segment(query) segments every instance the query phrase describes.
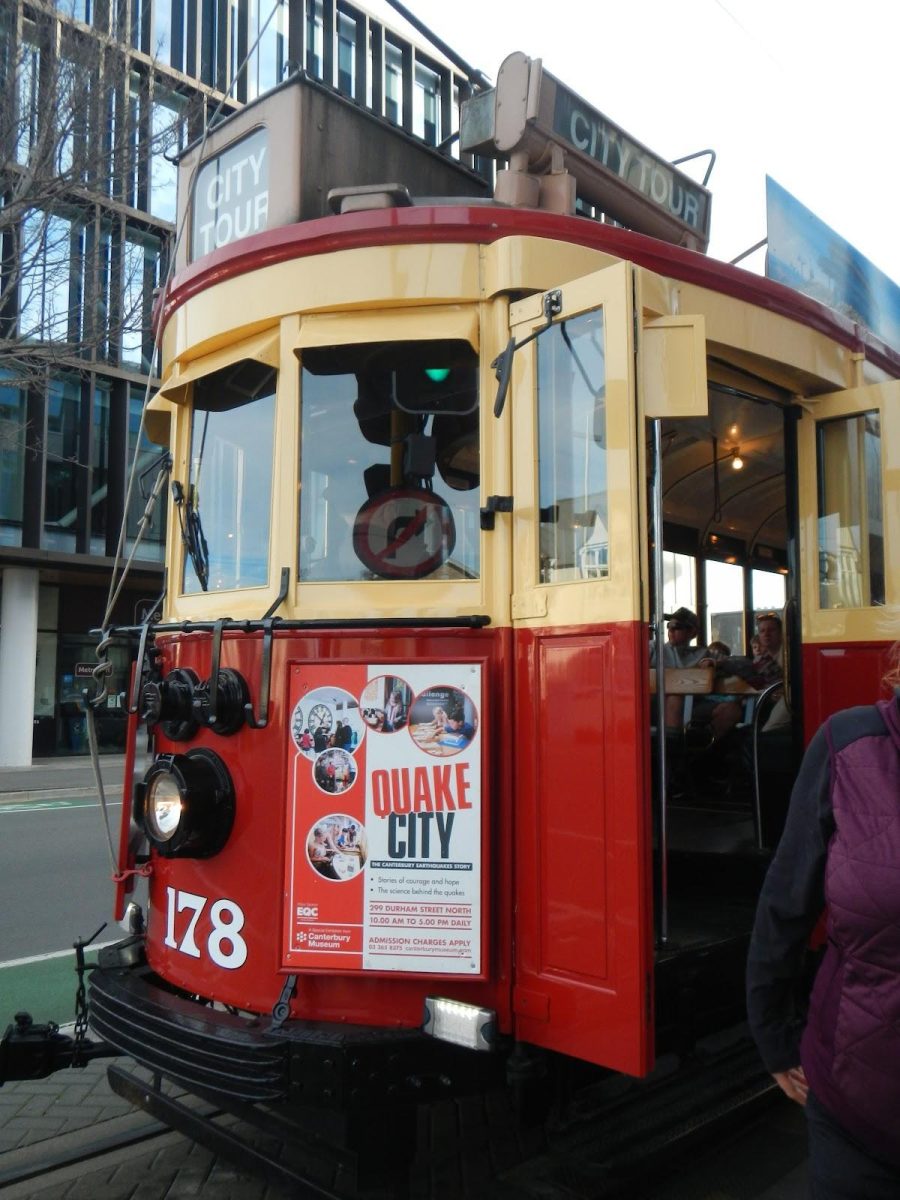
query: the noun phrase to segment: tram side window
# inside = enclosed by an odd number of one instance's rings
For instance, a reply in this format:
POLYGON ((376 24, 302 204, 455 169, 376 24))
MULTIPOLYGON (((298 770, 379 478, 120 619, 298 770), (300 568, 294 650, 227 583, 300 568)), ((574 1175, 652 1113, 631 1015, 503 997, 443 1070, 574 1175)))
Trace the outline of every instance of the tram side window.
POLYGON ((555 325, 538 340, 538 431, 540 542, 539 582, 547 583, 606 578, 609 574, 608 504, 607 486, 604 327, 602 310, 596 310, 555 325))
POLYGON ((696 560, 692 555, 663 550, 663 603, 665 612, 673 612, 678 608, 684 606, 694 612, 698 610, 696 590, 696 560))
POLYGON ((706 644, 716 641, 728 645, 731 653, 737 655, 744 653, 744 568, 736 564, 714 560, 707 560, 704 565, 707 602, 706 619, 706 644))
POLYGON ((309 582, 347 582, 371 580, 466 579, 478 578, 480 546, 478 356, 467 341, 365 343, 304 350, 302 358, 301 403, 301 464, 299 578, 309 582))
POLYGON ((880 418, 876 411, 820 422, 817 428, 819 601, 821 609, 853 608, 884 605, 885 597, 880 418))
POLYGON ((272 494, 276 371, 254 360, 244 360, 200 379, 194 386, 189 485, 178 511, 186 544, 183 587, 185 593, 253 587, 267 584, 272 494))

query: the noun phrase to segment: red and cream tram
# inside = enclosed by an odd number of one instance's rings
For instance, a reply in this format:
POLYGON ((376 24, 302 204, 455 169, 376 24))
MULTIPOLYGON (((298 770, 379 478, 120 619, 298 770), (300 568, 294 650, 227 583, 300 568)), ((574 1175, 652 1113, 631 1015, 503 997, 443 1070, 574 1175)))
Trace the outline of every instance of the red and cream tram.
MULTIPOLYGON (((877 698, 900 609, 900 357, 854 324, 782 286, 704 256, 710 195, 638 146, 650 185, 631 199, 611 160, 612 193, 579 170, 596 151, 599 116, 521 54, 504 63, 496 94, 515 84, 531 105, 518 126, 488 92, 473 103, 467 147, 507 158, 494 201, 478 198, 479 180, 431 151, 415 151, 439 182, 388 148, 375 182, 336 177, 335 213, 297 220, 311 169, 285 146, 325 101, 311 82, 294 80, 217 127, 181 164, 186 238, 159 312, 165 382, 146 413, 149 432, 172 452, 166 594, 161 619, 143 631, 134 704, 153 733, 154 754, 121 831, 120 913, 137 872, 147 876, 144 922, 122 945, 104 950, 89 982, 91 1032, 157 1073, 207 1097, 384 1121, 393 1106, 495 1086, 533 1070, 562 1072, 574 1062, 645 1077, 658 1057, 741 1020, 744 959, 757 890, 778 826, 760 756, 738 756, 687 797, 671 788, 673 758, 700 758, 689 737, 661 738, 667 693, 697 702, 726 686, 709 675, 650 670, 653 645, 662 650, 672 571, 688 578, 707 638, 715 633, 709 563, 744 581, 732 620, 733 654, 746 654, 759 597, 775 582, 783 598, 788 774, 804 741, 831 710, 877 698), (576 189, 645 233, 573 214, 576 189), (566 115, 575 146, 563 153, 543 110, 566 115), (423 187, 457 193, 453 200, 416 200, 423 187)), ((739 697, 746 736, 764 739, 756 692, 739 697)), ((161 1092, 153 1110, 178 1123, 161 1092)))

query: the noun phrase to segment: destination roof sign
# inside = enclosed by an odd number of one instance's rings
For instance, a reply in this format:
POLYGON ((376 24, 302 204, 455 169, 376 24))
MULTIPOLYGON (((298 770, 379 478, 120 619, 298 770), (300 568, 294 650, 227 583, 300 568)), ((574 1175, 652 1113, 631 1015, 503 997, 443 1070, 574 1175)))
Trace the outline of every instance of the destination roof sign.
POLYGON ((629 228, 704 252, 709 242, 711 192, 647 148, 543 69, 541 62, 516 51, 500 66, 496 88, 470 101, 471 111, 463 111, 461 147, 464 151, 511 159, 524 150, 530 166, 545 171, 549 144, 555 144, 565 152, 565 168, 576 178, 578 197, 600 208, 605 214, 629 228))
POLYGON ((196 258, 238 239, 267 228, 269 203, 268 134, 266 127, 260 127, 203 162, 198 172, 193 201, 192 228, 192 258, 196 258))

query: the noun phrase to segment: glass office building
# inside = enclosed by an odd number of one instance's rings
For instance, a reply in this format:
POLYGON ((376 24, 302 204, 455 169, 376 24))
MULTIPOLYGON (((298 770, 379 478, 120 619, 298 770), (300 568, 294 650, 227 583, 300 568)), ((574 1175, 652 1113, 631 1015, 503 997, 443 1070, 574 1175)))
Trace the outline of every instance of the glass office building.
MULTIPOLYGON (((38 756, 88 752, 80 692, 91 685, 97 639, 89 634, 104 622, 113 565, 132 554, 161 451, 142 432, 140 411, 159 379, 151 318, 154 296, 164 280, 176 236, 176 156, 209 126, 300 70, 414 137, 435 147, 458 128, 458 104, 469 93, 469 80, 440 57, 428 54, 362 10, 338 0, 61 0, 55 7, 12 0, 0 10, 0 71, 5 99, 0 129, 4 165, 0 187, 0 711, 0 765, 21 765, 38 756)), ((138 624, 162 590, 165 507, 162 496, 156 503, 108 622, 138 624)), ((129 652, 115 647, 107 701, 97 716, 102 750, 123 746, 129 652)))

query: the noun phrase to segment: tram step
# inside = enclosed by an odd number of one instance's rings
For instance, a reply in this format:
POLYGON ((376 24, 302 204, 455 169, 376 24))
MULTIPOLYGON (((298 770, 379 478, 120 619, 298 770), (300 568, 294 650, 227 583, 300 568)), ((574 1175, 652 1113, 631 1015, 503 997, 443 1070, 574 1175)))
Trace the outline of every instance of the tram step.
POLYGON ((504 1176, 504 1183, 518 1189, 520 1197, 539 1197, 561 1187, 574 1198, 612 1197, 626 1192, 636 1176, 643 1179, 662 1171, 715 1128, 748 1119, 773 1099, 772 1079, 762 1070, 755 1047, 743 1038, 735 1042, 727 1035, 709 1041, 689 1063, 665 1062, 648 1080, 623 1082, 620 1078, 582 1098, 569 1123, 551 1134, 545 1154, 504 1176))

